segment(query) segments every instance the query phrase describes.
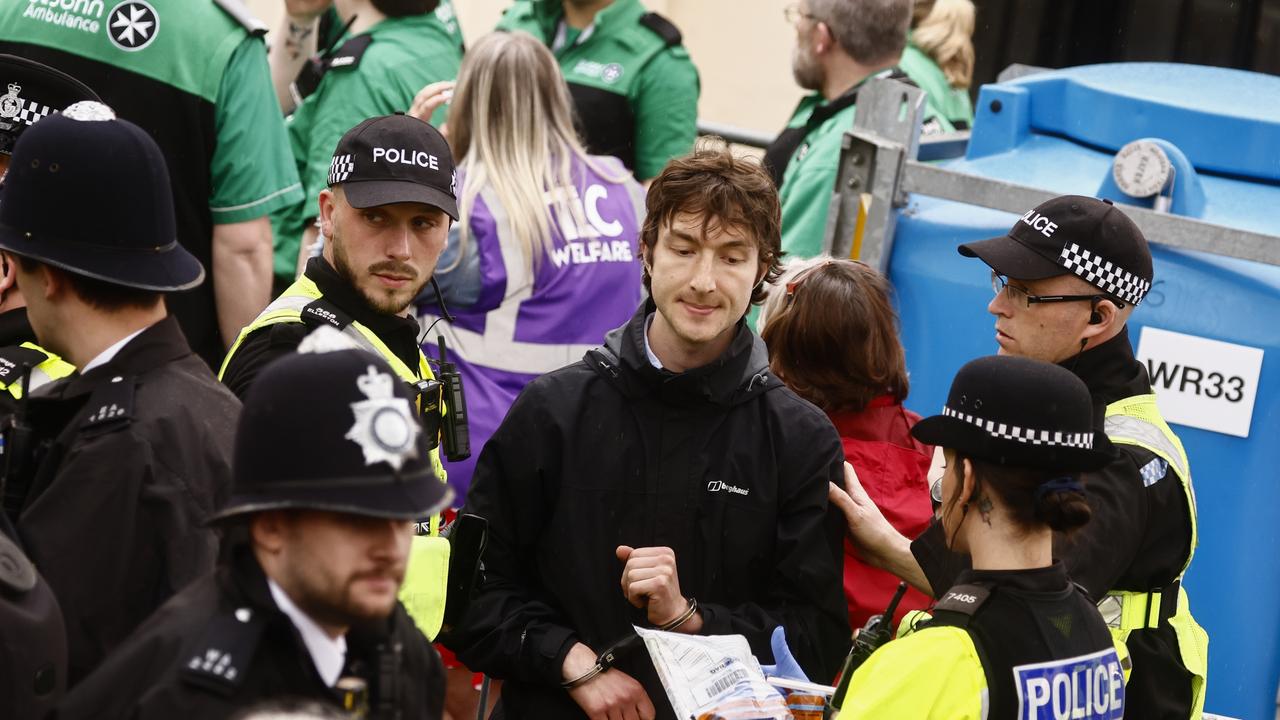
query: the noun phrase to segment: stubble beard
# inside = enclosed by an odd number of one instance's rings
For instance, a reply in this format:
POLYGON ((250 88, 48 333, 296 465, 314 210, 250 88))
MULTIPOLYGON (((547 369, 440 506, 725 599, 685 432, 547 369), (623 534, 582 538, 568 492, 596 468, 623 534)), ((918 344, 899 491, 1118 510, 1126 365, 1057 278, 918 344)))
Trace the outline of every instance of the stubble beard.
POLYGON ((382 291, 368 288, 362 283, 362 279, 368 279, 378 268, 393 269, 404 272, 413 272, 416 276, 416 271, 402 264, 394 263, 376 263, 365 271, 365 278, 361 277, 350 264, 345 251, 345 242, 335 225, 332 236, 329 240, 333 247, 334 268, 343 280, 358 292, 370 308, 382 314, 391 315, 402 315, 422 291, 429 280, 430 275, 410 291, 401 292, 387 289, 382 291))

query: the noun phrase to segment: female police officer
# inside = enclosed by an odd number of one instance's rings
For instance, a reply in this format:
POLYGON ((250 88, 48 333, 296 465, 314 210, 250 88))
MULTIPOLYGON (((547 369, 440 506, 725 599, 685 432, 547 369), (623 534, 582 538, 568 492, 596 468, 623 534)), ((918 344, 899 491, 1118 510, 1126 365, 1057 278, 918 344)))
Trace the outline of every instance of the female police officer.
MULTIPOLYGON (((1120 658, 1097 608, 1068 578, 1061 564, 1053 561, 1053 531, 1069 532, 1087 523, 1091 512, 1076 473, 1101 467, 1108 459, 1111 443, 1093 430, 1091 402, 1085 384, 1061 367, 1024 358, 987 356, 966 364, 955 377, 943 413, 921 421, 911 431, 919 440, 945 448, 946 468, 934 495, 941 501, 940 520, 952 549, 970 555, 973 568, 961 574, 956 585, 940 595, 931 620, 916 625, 914 632, 879 649, 853 676, 839 718, 1064 718, 1107 719, 1123 717, 1124 681, 1120 658)), ((853 474, 847 470, 849 495, 832 488, 832 499, 852 522, 880 522, 853 474)))

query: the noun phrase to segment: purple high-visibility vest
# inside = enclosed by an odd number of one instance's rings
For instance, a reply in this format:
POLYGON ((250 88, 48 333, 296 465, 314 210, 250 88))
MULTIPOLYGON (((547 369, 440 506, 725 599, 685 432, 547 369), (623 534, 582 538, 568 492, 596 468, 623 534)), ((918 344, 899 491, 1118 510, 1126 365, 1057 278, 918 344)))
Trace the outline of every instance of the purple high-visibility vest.
MULTIPOLYGON (((424 350, 434 358, 436 331, 443 335, 464 382, 469 419, 472 456, 465 461, 444 463, 461 507, 477 458, 521 390, 535 377, 581 360, 586 351, 603 343, 607 332, 628 322, 642 298, 639 231, 644 217, 644 190, 615 157, 591 156, 594 167, 628 179, 622 183, 605 180, 588 163, 576 158, 573 168, 574 187, 553 189, 545 195, 555 245, 532 273, 492 189, 482 187, 469 214, 469 241, 479 253, 481 288, 476 304, 465 309, 450 308, 456 322, 437 324, 431 338, 424 339, 424 350), (578 204, 578 222, 567 204, 578 204)), ((420 321, 425 328, 437 319, 433 305, 420 309, 420 321)), ((467 179, 460 168, 458 186, 461 191, 467 179)))

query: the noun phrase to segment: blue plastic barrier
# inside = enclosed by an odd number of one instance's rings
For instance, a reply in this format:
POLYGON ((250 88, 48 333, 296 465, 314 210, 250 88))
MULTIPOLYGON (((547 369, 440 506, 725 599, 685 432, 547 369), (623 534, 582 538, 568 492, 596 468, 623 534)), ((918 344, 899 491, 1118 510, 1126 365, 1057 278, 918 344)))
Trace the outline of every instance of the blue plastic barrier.
MULTIPOLYGON (((1196 171, 1179 173, 1178 182, 1199 183, 1172 206, 1209 223, 1280 235, 1280 78, 1232 70, 1183 65, 1138 63, 1082 67, 1036 75, 982 88, 967 158, 943 163, 948 168, 1068 194, 1105 195, 1120 203, 1141 204, 1120 194, 1109 180, 1113 155, 1129 141, 1155 137, 1172 145, 1196 171)), ((1274 718, 1280 671, 1280 403, 1280 267, 1163 247, 1152 237, 1156 284, 1130 322, 1130 338, 1136 347, 1145 326, 1262 349, 1264 355, 1248 438, 1174 424, 1191 460, 1198 501, 1201 541, 1186 581, 1194 614, 1210 635, 1210 663, 1206 711, 1241 718, 1274 718)), ((909 406, 927 415, 940 409, 955 371, 968 359, 996 352, 993 317, 984 310, 991 297, 988 269, 979 260, 960 257, 954 248, 962 242, 1003 234, 1018 219, 1016 215, 925 197, 913 197, 898 219, 889 275, 897 291, 912 388, 909 406)))

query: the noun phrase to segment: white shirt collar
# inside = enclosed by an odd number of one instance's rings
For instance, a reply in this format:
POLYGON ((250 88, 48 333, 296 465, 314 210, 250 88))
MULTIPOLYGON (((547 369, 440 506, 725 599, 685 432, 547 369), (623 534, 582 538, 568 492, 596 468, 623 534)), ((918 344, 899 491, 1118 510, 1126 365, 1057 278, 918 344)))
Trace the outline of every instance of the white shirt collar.
POLYGON ((272 596, 280 610, 287 615, 298 630, 320 676, 328 686, 332 687, 340 677, 344 666, 347 648, 345 637, 331 638, 303 611, 297 607, 284 591, 269 577, 267 581, 272 596))
POLYGON ((660 360, 652 350, 648 336, 656 313, 650 313, 646 320, 644 336, 644 341, 646 354, 649 361, 652 366, 658 369, 664 369, 660 360))
POLYGON ((79 372, 83 374, 98 366, 104 365, 112 360, 119 352, 126 345, 150 326, 140 329, 130 334, 107 348, 87 363, 79 372))

